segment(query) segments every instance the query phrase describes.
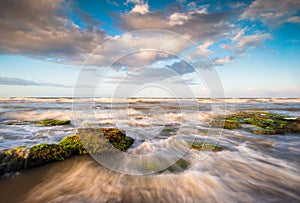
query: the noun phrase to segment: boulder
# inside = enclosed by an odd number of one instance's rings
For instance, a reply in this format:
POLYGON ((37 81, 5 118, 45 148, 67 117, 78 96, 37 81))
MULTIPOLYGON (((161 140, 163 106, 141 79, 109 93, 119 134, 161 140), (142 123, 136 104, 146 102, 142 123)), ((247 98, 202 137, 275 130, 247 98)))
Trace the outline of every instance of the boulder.
POLYGON ((30 168, 46 164, 47 163, 55 161, 61 161, 72 156, 79 155, 83 155, 88 154, 88 151, 94 153, 105 153, 118 152, 119 150, 124 151, 132 145, 134 141, 131 137, 126 137, 125 132, 117 129, 107 128, 102 129, 98 128, 90 130, 92 129, 79 130, 80 135, 73 135, 67 136, 61 140, 58 144, 38 144, 33 146, 29 148, 19 146, 5 151, 0 151, 0 175, 10 172, 18 171, 25 168, 30 168), (89 144, 87 151, 84 144, 85 140, 89 144), (89 151, 91 146, 94 146, 93 151, 89 151))

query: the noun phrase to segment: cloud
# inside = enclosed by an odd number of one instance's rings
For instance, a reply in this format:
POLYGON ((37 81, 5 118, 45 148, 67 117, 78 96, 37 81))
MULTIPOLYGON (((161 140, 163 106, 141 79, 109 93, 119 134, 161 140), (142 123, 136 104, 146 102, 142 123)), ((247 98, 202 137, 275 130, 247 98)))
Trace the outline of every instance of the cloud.
POLYGON ((230 4, 230 7, 234 9, 238 9, 239 8, 244 7, 247 5, 244 3, 240 2, 237 2, 230 4))
MULTIPOLYGON (((150 11, 148 7, 141 12, 132 12, 132 11, 121 14, 116 13, 112 14, 117 26, 126 31, 130 31, 142 29, 160 29, 172 31, 189 37, 193 40, 197 41, 214 40, 227 36, 229 32, 235 29, 230 20, 234 13, 230 12, 224 12, 208 13, 206 7, 204 6, 185 11, 181 6, 176 4, 177 5, 167 6, 163 11, 157 10, 150 11)), ((143 7, 146 4, 142 4, 143 7)))
POLYGON ((131 3, 134 4, 144 4, 144 1, 142 0, 126 0, 125 4, 131 3))
POLYGON ((181 61, 173 63, 172 65, 168 66, 166 66, 177 73, 177 74, 182 75, 188 73, 190 73, 195 72, 194 68, 186 62, 182 60, 181 61))
POLYGON ((61 87, 66 87, 70 88, 72 86, 67 86, 65 85, 52 83, 42 82, 38 82, 30 80, 20 79, 22 78, 8 77, 1 77, 0 75, 0 85, 12 85, 29 86, 44 86, 61 87))
POLYGON ((234 62, 233 61, 232 57, 230 56, 226 56, 223 58, 218 58, 214 59, 214 61, 215 65, 220 66, 230 63, 234 62))
POLYGON ((110 40, 105 43, 101 44, 89 58, 86 65, 109 66, 114 62, 114 66, 119 67, 125 66, 132 67, 144 66, 149 65, 155 61, 163 58, 172 57, 172 55, 180 55, 181 52, 186 49, 192 44, 185 38, 179 38, 178 35, 165 31, 163 35, 160 31, 152 30, 148 30, 144 32, 139 32, 127 33, 121 36, 115 36, 110 40))
POLYGON ((242 14, 239 18, 244 19, 250 18, 252 20, 259 20, 270 27, 273 28, 277 27, 282 24, 286 22, 297 13, 300 9, 300 1, 298 0, 254 0, 250 5, 242 14))
POLYGON ((244 29, 240 30, 232 39, 232 41, 238 41, 244 34, 244 29))
POLYGON ((296 23, 300 23, 300 17, 298 16, 294 16, 290 17, 287 21, 287 22, 296 23))
POLYGON ((149 12, 149 8, 148 4, 136 4, 132 10, 131 9, 130 13, 135 13, 143 15, 148 13, 149 12))
POLYGON ((95 21, 87 14, 83 12, 78 14, 79 17, 86 26, 85 30, 81 28, 68 18, 69 13, 78 12, 78 10, 73 7, 68 3, 61 0, 33 1, 29 0, 2 0, 0 8, 0 53, 18 54, 41 58, 58 58, 66 60, 77 60, 81 61, 83 57, 82 55, 89 53, 95 48, 95 44, 98 44, 103 41, 106 37, 105 33, 96 27, 99 26, 99 21, 95 21))
POLYGON ((241 37, 238 41, 237 45, 235 47, 237 52, 242 53, 244 53, 246 49, 251 49, 259 47, 261 47, 262 43, 267 39, 271 39, 272 38, 270 34, 266 33, 262 34, 257 34, 245 36, 241 37))
POLYGON ((207 40, 206 42, 201 45, 198 46, 198 54, 202 56, 207 56, 212 53, 211 52, 208 48, 209 47, 212 45, 213 45, 213 41, 211 40, 207 40))
POLYGON ((120 5, 116 2, 118 1, 112 0, 106 0, 107 3, 112 5, 114 6, 118 6, 120 5))
POLYGON ((266 33, 259 33, 252 35, 242 35, 244 34, 244 30, 241 30, 231 39, 233 43, 234 44, 224 44, 220 46, 225 49, 229 49, 234 50, 235 53, 240 54, 247 52, 245 51, 247 50, 255 48, 262 47, 263 42, 267 39, 272 39, 272 37, 270 34, 266 33))

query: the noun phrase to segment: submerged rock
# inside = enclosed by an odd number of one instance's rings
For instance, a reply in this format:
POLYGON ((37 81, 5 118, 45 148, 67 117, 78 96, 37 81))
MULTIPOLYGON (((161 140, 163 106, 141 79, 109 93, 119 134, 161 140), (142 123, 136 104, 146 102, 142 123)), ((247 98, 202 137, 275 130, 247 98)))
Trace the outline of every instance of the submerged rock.
POLYGON ((228 129, 236 129, 240 128, 255 134, 271 135, 276 134, 283 134, 286 132, 300 133, 300 127, 299 118, 290 117, 285 115, 278 114, 266 112, 239 112, 234 114, 218 117, 209 124, 213 127, 228 129))
POLYGON ((125 132, 117 129, 107 128, 96 128, 94 129, 89 129, 79 130, 79 135, 73 135, 67 136, 61 140, 58 144, 41 144, 35 145, 29 148, 24 147, 20 146, 4 151, 0 151, 0 175, 3 175, 4 173, 18 171, 25 168, 31 168, 37 166, 43 165, 50 162, 64 160, 72 156, 88 154, 88 152, 97 153, 108 153, 115 152, 119 150, 124 151, 132 145, 134 141, 131 137, 126 137, 125 132), (88 145, 88 151, 84 148, 86 141, 89 145, 94 147, 93 151, 89 151, 90 147, 88 145), (92 142, 96 139, 101 140, 101 144, 98 142, 92 142), (82 136, 86 139, 81 140, 82 136), (106 147, 102 147, 105 145, 106 147))
POLYGON ((187 169, 189 165, 189 164, 185 159, 181 158, 182 159, 177 160, 174 164, 165 169, 166 170, 167 170, 171 172, 181 172, 187 169))
POLYGON ((191 144, 190 148, 193 149, 204 151, 220 151, 224 149, 222 147, 215 144, 204 142, 195 142, 191 144))
POLYGON ((72 122, 69 120, 60 120, 50 119, 47 119, 43 120, 35 122, 37 124, 45 126, 55 126, 64 125, 68 125, 72 122))

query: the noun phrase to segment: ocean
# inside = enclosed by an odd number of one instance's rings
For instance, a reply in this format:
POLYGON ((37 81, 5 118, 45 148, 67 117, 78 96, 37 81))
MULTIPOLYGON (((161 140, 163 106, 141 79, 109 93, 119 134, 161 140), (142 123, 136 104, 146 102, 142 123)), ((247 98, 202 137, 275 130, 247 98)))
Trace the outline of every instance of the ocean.
POLYGON ((171 172, 165 171, 144 175, 131 175, 128 165, 120 166, 129 174, 113 171, 98 163, 89 156, 74 157, 62 162, 53 163, 36 168, 19 172, 0 179, 0 196, 4 202, 281 202, 285 201, 294 202, 300 202, 300 134, 288 133, 284 135, 258 135, 239 129, 232 130, 212 128, 209 123, 216 114, 223 113, 228 114, 240 111, 264 111, 282 114, 300 118, 300 99, 279 98, 255 99, 241 99, 235 98, 223 100, 199 99, 160 99, 150 98, 120 99, 98 98, 93 99, 85 98, 11 98, 0 98, 0 149, 4 150, 16 146, 30 146, 40 143, 58 143, 63 137, 76 133, 76 128, 84 126, 94 126, 119 128, 125 131, 126 135, 135 139, 133 146, 127 150, 128 154, 143 156, 157 153, 168 147, 176 136, 195 139, 220 145, 224 150, 210 153, 194 150, 190 150, 181 157, 188 162, 188 167, 184 170, 171 172), (59 126, 39 126, 35 122, 43 119, 71 119, 71 125, 59 126), (162 133, 170 130, 170 133, 162 133))

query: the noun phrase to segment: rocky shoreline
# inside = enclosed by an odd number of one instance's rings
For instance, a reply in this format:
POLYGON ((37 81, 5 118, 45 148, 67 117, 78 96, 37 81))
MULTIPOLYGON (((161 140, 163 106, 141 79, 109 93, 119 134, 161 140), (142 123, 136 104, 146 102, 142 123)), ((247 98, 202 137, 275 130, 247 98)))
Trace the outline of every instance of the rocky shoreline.
POLYGON ((213 121, 209 124, 213 127, 222 128, 231 130, 236 129, 242 129, 249 132, 256 134, 265 135, 270 135, 279 134, 283 135, 286 133, 300 133, 300 118, 288 116, 285 115, 266 112, 246 111, 244 112, 239 112, 232 114, 224 116, 219 116, 213 119, 213 121))
MULTIPOLYGON (((51 162, 62 161, 73 156, 80 155, 87 155, 90 153, 100 154, 107 153, 116 153, 120 151, 125 151, 134 143, 134 139, 126 135, 124 131, 113 128, 81 128, 77 129, 77 134, 67 136, 61 140, 58 144, 38 144, 28 148, 24 146, 19 146, 6 150, 0 151, 0 176, 4 175, 4 174, 43 165, 51 162)), ((223 128, 231 130, 240 129, 256 134, 263 135, 272 135, 276 134, 283 135, 286 133, 300 133, 300 118, 266 112, 253 112, 239 112, 224 116, 219 116, 215 118, 210 123, 211 127, 223 128)), ((190 144, 190 149, 202 151, 211 151, 215 152, 223 150, 222 147, 214 144, 203 142, 195 142, 190 144)), ((67 125, 71 124, 69 120, 44 120, 36 122, 36 124, 44 126, 67 125)), ((184 160, 180 160, 174 166, 179 163, 180 168, 186 168, 188 164, 184 160)), ((168 128, 168 132, 173 130, 168 128)))
POLYGON ((125 132, 118 129, 108 128, 91 128, 87 129, 79 129, 77 134, 67 136, 61 140, 58 144, 38 144, 28 148, 24 146, 18 146, 11 149, 0 151, 0 176, 6 173, 19 171, 23 169, 30 168, 43 165, 51 162, 64 160, 73 156, 80 155, 88 155, 88 150, 93 150, 89 152, 96 153, 110 153, 115 152, 120 150, 124 151, 132 145, 134 141, 131 137, 126 136, 125 132), (79 139, 81 138, 85 137, 85 139, 79 139))

